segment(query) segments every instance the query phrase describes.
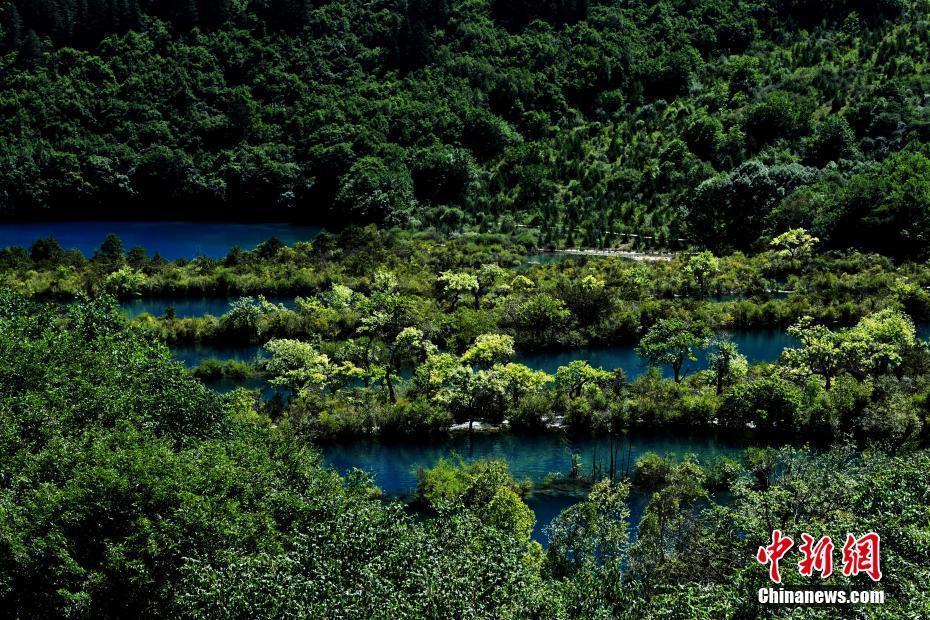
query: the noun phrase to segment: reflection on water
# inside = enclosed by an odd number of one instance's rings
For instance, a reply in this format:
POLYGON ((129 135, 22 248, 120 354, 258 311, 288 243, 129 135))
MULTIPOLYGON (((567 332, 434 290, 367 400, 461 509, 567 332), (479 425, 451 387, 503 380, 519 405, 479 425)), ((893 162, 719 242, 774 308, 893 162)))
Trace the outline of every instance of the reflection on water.
MULTIPOLYGON (((206 315, 221 316, 230 310, 230 304, 243 296, 233 296, 229 297, 172 298, 164 297, 155 297, 134 299, 121 302, 121 308, 128 318, 133 318, 142 314, 147 313, 157 317, 164 316, 169 308, 173 308, 177 318, 201 317, 206 315)), ((280 304, 292 310, 296 307, 294 295, 288 297, 266 297, 267 301, 276 304, 280 304)))
POLYGON ((173 357, 190 368, 195 367, 207 359, 230 360, 252 362, 264 356, 264 349, 259 345, 237 345, 239 346, 196 344, 192 345, 174 345, 170 346, 173 357))
MULTIPOLYGON (((459 434, 434 442, 396 442, 369 440, 324 445, 320 447, 325 462, 343 474, 357 468, 368 472, 379 487, 389 496, 408 498, 415 492, 417 482, 416 473, 419 469, 432 467, 441 458, 457 455, 466 460, 487 459, 507 460, 515 479, 543 483, 549 474, 569 475, 573 453, 580 456, 580 472, 589 474, 595 461, 603 472, 609 468, 610 444, 608 439, 569 438, 560 434, 520 435, 503 433, 468 435, 459 434)), ((681 458, 687 454, 694 454, 702 462, 709 462, 720 456, 736 456, 749 444, 744 440, 723 437, 633 433, 613 445, 620 469, 632 470, 632 465, 643 453, 650 452, 681 458)), ((541 491, 532 493, 527 498, 527 503, 533 510, 538 520, 532 536, 544 544, 548 542, 544 529, 561 510, 583 499, 583 494, 560 491, 541 491)), ((648 497, 635 492, 631 497, 631 523, 637 524, 648 497)))
MULTIPOLYGON (((553 375, 559 367, 579 359, 586 360, 593 366, 611 370, 618 368, 623 369, 628 378, 634 378, 644 373, 647 367, 645 361, 636 354, 634 345, 615 345, 575 349, 564 351, 538 353, 518 356, 517 361, 537 370, 543 370, 553 375)), ((771 362, 778 358, 784 348, 796 345, 796 341, 779 329, 764 329, 762 330, 744 330, 725 332, 736 344, 742 354, 746 356, 750 363, 771 362)), ((692 372, 707 369, 707 351, 698 354, 698 361, 685 366, 692 372)), ((667 377, 672 376, 672 369, 665 367, 662 373, 667 377)))

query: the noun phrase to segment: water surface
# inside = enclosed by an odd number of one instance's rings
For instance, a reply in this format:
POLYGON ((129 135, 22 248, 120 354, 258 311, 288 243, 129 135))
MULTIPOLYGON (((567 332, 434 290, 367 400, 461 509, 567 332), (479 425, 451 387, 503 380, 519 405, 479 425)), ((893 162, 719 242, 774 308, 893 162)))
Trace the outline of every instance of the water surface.
POLYGON ((225 257, 234 246, 249 250, 272 237, 276 237, 287 244, 311 240, 321 232, 320 227, 279 223, 246 223, 167 221, 80 221, 74 222, 43 222, 13 223, 0 224, 0 247, 15 246, 28 247, 35 240, 52 236, 66 249, 78 249, 87 257, 92 256, 108 234, 113 233, 121 239, 126 250, 139 245, 150 255, 157 253, 170 260, 203 256, 214 258, 225 257))
POLYGON ((239 345, 235 346, 223 345, 194 344, 196 345, 175 345, 169 346, 174 358, 191 368, 195 367, 205 360, 210 359, 252 362, 264 356, 264 348, 259 345, 239 345))
MULTIPOLYGON (((418 469, 433 467, 442 458, 457 456, 469 461, 480 459, 501 459, 507 461, 515 478, 538 484, 544 482, 549 474, 570 475, 573 453, 580 456, 580 472, 589 475, 595 462, 603 473, 609 469, 611 445, 607 438, 569 438, 560 434, 521 435, 506 433, 474 434, 459 434, 434 442, 395 442, 375 440, 362 440, 320 446, 324 460, 343 475, 355 468, 368 472, 379 487, 389 496, 409 499, 416 490, 418 469)), ((634 462, 647 451, 678 459, 693 453, 704 464, 722 456, 736 457, 749 444, 746 440, 708 436, 632 433, 614 441, 613 448, 618 463, 617 473, 631 472, 634 462)), ((561 510, 583 499, 584 493, 561 491, 532 492, 525 501, 535 511, 537 522, 532 537, 544 544, 549 542, 544 529, 561 510)), ((648 499, 647 495, 634 493, 631 497, 631 523, 636 525, 648 499)))
MULTIPOLYGON (((635 345, 609 345, 558 351, 518 355, 516 361, 532 368, 554 374, 558 368, 576 360, 586 360, 593 366, 608 370, 623 369, 629 379, 637 378, 647 370, 647 362, 636 354, 635 345)), ((731 339, 750 363, 769 362, 777 360, 784 348, 796 346, 797 341, 780 329, 742 330, 720 333, 731 339)), ((709 351, 705 350, 696 355, 697 361, 686 364, 685 369, 690 373, 708 368, 707 356, 709 351)), ((663 375, 670 378, 673 373, 669 367, 662 367, 663 375)))
MULTIPOLYGON (((174 309, 176 318, 202 317, 206 315, 221 316, 230 310, 231 303, 244 296, 240 295, 227 297, 198 297, 187 298, 151 297, 141 298, 123 301, 120 305, 123 311, 130 319, 145 313, 158 317, 165 315, 169 307, 174 309)), ((287 297, 266 297, 269 302, 283 305, 287 308, 292 309, 296 307, 294 295, 287 297)))

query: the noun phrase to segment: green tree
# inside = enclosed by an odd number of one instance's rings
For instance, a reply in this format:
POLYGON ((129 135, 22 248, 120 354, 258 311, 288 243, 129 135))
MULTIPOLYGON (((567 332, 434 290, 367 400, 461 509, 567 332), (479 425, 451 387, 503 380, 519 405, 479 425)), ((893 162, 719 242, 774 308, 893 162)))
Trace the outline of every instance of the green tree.
POLYGON ((746 357, 739 353, 737 345, 729 339, 718 338, 711 342, 711 348, 708 358, 708 367, 714 374, 716 391, 717 395, 721 395, 725 388, 744 377, 748 369, 748 363, 746 357))
POLYGON ((776 237, 770 242, 770 246, 775 250, 776 256, 793 264, 797 261, 805 261, 811 257, 814 247, 819 242, 819 238, 811 236, 804 228, 795 228, 788 231, 776 237))
POLYGON ((675 382, 679 384, 689 371, 685 366, 688 361, 697 362, 696 352, 706 346, 708 339, 708 333, 706 328, 692 324, 680 319, 660 319, 644 336, 637 347, 637 354, 649 362, 653 366, 669 365, 672 369, 675 382))
POLYGON ((788 329, 788 334, 798 339, 801 346, 796 348, 786 348, 783 353, 782 360, 789 372, 803 376, 813 375, 823 377, 826 391, 831 389, 833 379, 844 367, 843 344, 843 335, 835 332, 824 326, 815 324, 811 317, 807 316, 800 319, 788 329))
POLYGON ((698 254, 691 256, 685 266, 685 270, 694 283, 694 286, 700 295, 705 296, 709 293, 711 279, 715 276, 719 269, 719 260, 710 251, 705 251, 698 254))
POLYGON ((558 368, 555 377, 557 389, 573 398, 579 397, 587 386, 597 387, 602 384, 606 384, 612 377, 611 373, 602 369, 592 367, 586 360, 577 360, 558 368))
POLYGON ((264 348, 271 356, 265 364, 267 370, 272 376, 270 384, 287 388, 293 394, 328 390, 334 393, 362 376, 362 371, 349 362, 335 363, 326 355, 319 352, 313 344, 296 340, 284 339, 277 339, 267 342, 264 348))
POLYGON ((512 336, 500 334, 483 334, 476 339, 474 343, 463 355, 461 359, 465 364, 487 369, 496 364, 509 362, 515 353, 514 346, 514 340, 512 336))
POLYGON ((573 577, 582 572, 592 573, 596 579, 608 579, 614 584, 619 584, 627 557, 629 545, 629 525, 630 511, 628 502, 630 489, 629 483, 616 483, 606 479, 595 483, 586 499, 564 510, 549 526, 549 546, 546 557, 546 566, 549 572, 558 577, 573 577))

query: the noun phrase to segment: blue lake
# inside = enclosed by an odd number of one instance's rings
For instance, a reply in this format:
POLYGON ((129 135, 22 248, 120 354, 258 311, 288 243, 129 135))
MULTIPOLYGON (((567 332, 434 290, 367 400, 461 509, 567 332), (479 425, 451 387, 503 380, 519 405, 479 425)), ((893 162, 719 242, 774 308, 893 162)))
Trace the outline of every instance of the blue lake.
MULTIPOLYGON (((343 444, 331 444, 320 446, 325 462, 343 474, 357 468, 368 472, 379 487, 389 496, 409 499, 415 491, 417 483, 416 473, 419 469, 433 467, 440 459, 456 455, 466 460, 499 459, 508 461, 512 473, 517 480, 542 483, 550 473, 568 477, 574 453, 580 456, 580 471, 589 475, 595 459, 605 473, 609 466, 610 445, 607 439, 572 439, 558 434, 522 435, 496 433, 472 435, 458 434, 439 442, 413 443, 366 440, 343 444)), ((720 456, 736 457, 749 443, 732 439, 702 436, 631 434, 626 438, 617 440, 614 449, 619 461, 630 464, 626 471, 632 471, 632 464, 643 454, 649 451, 679 459, 688 454, 695 454, 701 462, 709 462, 720 456)), ((532 537, 545 545, 549 542, 544 529, 561 510, 583 499, 584 493, 566 491, 544 490, 530 493, 526 501, 537 517, 532 537)), ((649 497, 644 493, 633 493, 630 499, 632 525, 637 524, 649 497)))
POLYGON ((248 223, 161 221, 80 221, 76 222, 51 221, 45 222, 11 223, 0 224, 0 247, 17 245, 27 247, 35 240, 52 236, 66 249, 77 249, 90 258, 110 232, 119 236, 127 250, 135 246, 142 246, 149 255, 159 254, 166 259, 192 258, 200 256, 220 258, 225 256, 234 245, 249 250, 272 237, 276 237, 287 244, 311 240, 321 232, 320 227, 277 223, 248 223))
POLYGON ((191 368, 195 367, 205 360, 209 359, 228 360, 233 360, 251 362, 263 356, 263 347, 256 345, 229 346, 225 345, 220 346, 197 344, 195 345, 176 345, 170 347, 174 358, 191 368))
MULTIPOLYGON (((589 473, 596 454, 599 467, 606 469, 610 460, 607 440, 572 439, 556 434, 521 436, 503 433, 454 436, 443 441, 431 443, 401 443, 367 440, 321 446, 325 461, 342 473, 358 468, 368 472, 387 495, 410 499, 416 488, 417 469, 433 466, 441 458, 455 454, 465 459, 494 458, 507 460, 516 479, 540 483, 550 474, 569 474, 573 452, 581 456, 580 470, 589 473)), ((631 464, 644 453, 650 451, 665 455, 697 454, 703 462, 723 455, 734 456, 747 446, 745 442, 713 437, 642 435, 632 434, 628 443, 619 449, 620 458, 631 464)), ((645 371, 645 364, 636 354, 632 344, 518 356, 517 361, 553 374, 559 366, 581 358, 606 369, 623 368, 631 379, 645 371)), ((564 509, 583 499, 584 493, 553 490, 531 492, 524 500, 537 517, 532 537, 545 546, 549 543, 546 527, 564 509)), ((729 334, 751 362, 774 361, 786 346, 792 346, 795 342, 779 330, 736 331, 729 334)), ((261 354, 261 347, 220 347, 197 346, 174 348, 174 355, 191 367, 210 357, 250 360, 261 354)), ((631 524, 634 531, 650 496, 643 493, 632 493, 630 498, 631 524)), ((695 369, 706 368, 706 356, 702 354, 694 365, 695 369)), ((253 389, 261 388, 266 399, 273 393, 267 386, 248 385, 253 389)), ((214 386, 221 391, 232 389, 234 384, 223 382, 214 386)), ((662 369, 667 377, 671 370, 662 369)))
MULTIPOLYGON (((636 354, 634 345, 614 345, 521 355, 515 360, 532 368, 554 374, 558 368, 576 360, 587 360, 592 366, 612 370, 621 367, 630 379, 640 376, 647 370, 646 362, 636 354)), ((779 329, 753 330, 725 332, 721 333, 730 337, 750 363, 769 362, 776 360, 784 348, 796 345, 796 341, 779 329)), ((685 368, 692 372, 707 368, 707 352, 700 352, 697 362, 686 364, 685 368)), ((667 377, 673 376, 670 368, 663 368, 663 374, 667 377)))
MULTIPOLYGON (((647 368, 644 360, 636 354, 634 345, 611 345, 605 346, 518 355, 514 360, 532 368, 554 374, 558 368, 576 360, 587 360, 593 366, 611 370, 622 367, 629 379, 643 374, 647 368)), ((778 329, 754 330, 725 332, 737 345, 740 351, 751 363, 775 361, 784 348, 797 345, 794 339, 778 329)), ((258 345, 235 346, 215 345, 185 345, 172 347, 176 358, 192 366, 207 358, 250 360, 260 354, 262 347, 258 345)), ((701 352, 697 361, 685 367, 692 371, 707 369, 706 353, 701 352)), ((671 376, 671 369, 662 369, 666 376, 671 376)))
MULTIPOLYGON (((211 315, 219 317, 229 311, 231 303, 243 296, 229 297, 175 298, 152 297, 135 299, 124 301, 120 304, 125 314, 131 318, 147 313, 157 317, 164 316, 169 307, 174 308, 176 318, 197 317, 211 315)), ((287 297, 266 297, 268 301, 275 304, 280 304, 290 309, 296 308, 294 295, 287 297)))

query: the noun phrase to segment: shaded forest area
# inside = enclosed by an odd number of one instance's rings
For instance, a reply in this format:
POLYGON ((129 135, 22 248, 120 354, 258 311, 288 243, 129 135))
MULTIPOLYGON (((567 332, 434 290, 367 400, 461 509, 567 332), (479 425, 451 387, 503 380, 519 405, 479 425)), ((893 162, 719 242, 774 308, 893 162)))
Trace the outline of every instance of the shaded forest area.
POLYGON ((0 211, 8 217, 105 217, 275 217, 336 224, 370 222, 451 232, 467 228, 507 232, 519 225, 538 229, 540 244, 598 246, 619 244, 637 233, 640 245, 706 247, 715 251, 754 250, 787 229, 804 227, 828 247, 854 246, 899 257, 925 258, 930 226, 930 117, 926 0, 838 1, 775 0, 613 1, 444 0, 311 2, 306 0, 7 0, 0 4, 0 211))

